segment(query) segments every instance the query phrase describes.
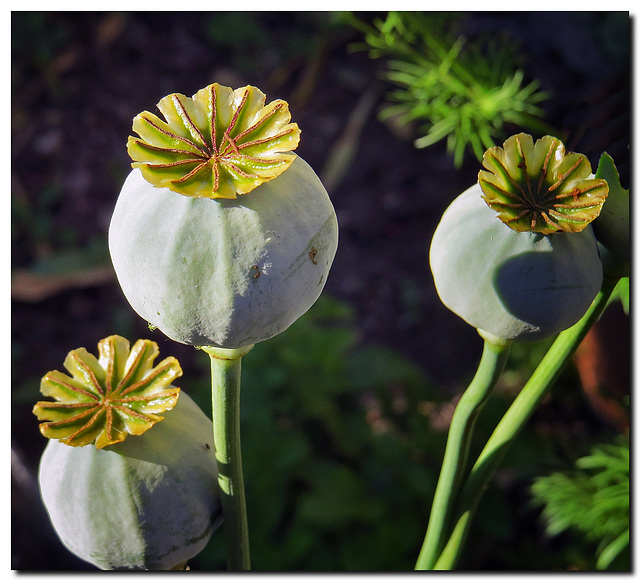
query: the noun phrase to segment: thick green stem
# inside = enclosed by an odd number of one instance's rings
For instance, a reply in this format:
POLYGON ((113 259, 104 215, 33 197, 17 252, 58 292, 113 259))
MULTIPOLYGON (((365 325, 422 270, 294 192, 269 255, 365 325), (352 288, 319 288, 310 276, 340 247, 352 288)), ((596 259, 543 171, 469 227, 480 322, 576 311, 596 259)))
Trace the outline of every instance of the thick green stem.
POLYGON ((591 327, 597 320, 605 308, 618 280, 605 277, 602 288, 583 318, 573 326, 560 333, 531 377, 514 401, 494 431, 472 469, 460 495, 461 502, 456 512, 456 520, 454 529, 434 568, 442 570, 450 570, 456 565, 469 530, 472 519, 481 497, 501 462, 509 446, 549 391, 552 385, 591 327))
POLYGON ((501 374, 512 343, 485 337, 482 357, 475 376, 457 405, 451 423, 442 468, 434 496, 431 513, 424 542, 416 564, 416 569, 431 569, 436 560, 449 532, 447 527, 456 492, 460 484, 465 468, 471 436, 477 415, 490 394, 501 374))
POLYGON ((215 453, 218 469, 218 480, 220 488, 223 517, 223 526, 227 550, 227 565, 229 570, 250 570, 250 557, 248 527, 242 466, 240 434, 240 405, 241 359, 253 346, 240 349, 229 349, 202 347, 210 355, 211 367, 212 404, 215 453))

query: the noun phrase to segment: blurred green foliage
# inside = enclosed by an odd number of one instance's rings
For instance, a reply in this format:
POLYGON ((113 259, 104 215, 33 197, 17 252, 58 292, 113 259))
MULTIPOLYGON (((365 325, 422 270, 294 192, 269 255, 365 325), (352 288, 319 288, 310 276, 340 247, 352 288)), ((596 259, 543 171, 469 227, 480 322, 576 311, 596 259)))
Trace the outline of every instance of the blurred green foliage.
POLYGON ((12 63, 19 63, 21 66, 12 66, 12 81, 19 83, 25 81, 26 73, 34 73, 43 78, 54 96, 59 96, 61 88, 53 63, 67 43, 69 38, 68 32, 64 26, 52 26, 51 14, 46 12, 19 12, 12 13, 11 45, 12 57, 12 63))
POLYGON ((308 59, 324 40, 338 37, 348 28, 338 12, 310 11, 277 13, 245 11, 241 12, 216 12, 204 14, 201 23, 205 36, 213 48, 228 51, 230 62, 236 71, 248 74, 254 74, 258 71, 270 70, 308 59))
MULTIPOLYGON (((414 414, 416 401, 436 398, 436 393, 416 367, 394 351, 359 344, 351 308, 323 296, 312 310, 283 334, 258 345, 243 359, 242 416, 242 443, 253 565, 256 570, 390 570, 411 569, 425 524, 426 499, 431 497, 446 433, 431 431, 427 418, 414 414)), ((208 550, 192 561, 193 569, 224 568, 224 554, 221 533, 215 534, 208 550)), ((210 409, 207 385, 200 385, 195 396, 204 409, 210 409)), ((208 361, 202 357, 203 375, 208 361)))
POLYGON ((421 135, 415 142, 416 148, 426 147, 446 138, 448 152, 453 155, 455 166, 461 167, 466 149, 472 151, 481 162, 485 150, 498 144, 507 136, 505 132, 508 125, 536 131, 548 128, 543 122, 544 111, 537 105, 549 97, 548 93, 539 91, 539 81, 524 84, 524 73, 519 64, 520 56, 514 40, 505 35, 482 36, 468 41, 458 31, 465 14, 449 12, 391 12, 370 25, 354 17, 351 23, 365 34, 365 47, 372 58, 386 58, 384 78, 399 87, 387 96, 391 104, 382 112, 385 118, 396 116, 404 123, 418 122, 421 135))
POLYGON ((13 188, 11 199, 11 237, 13 258, 20 262, 33 260, 48 254, 52 250, 60 248, 71 248, 76 246, 79 235, 78 229, 73 227, 63 228, 58 227, 54 218, 59 211, 63 203, 64 193, 57 184, 53 183, 39 191, 37 196, 28 196, 17 187, 13 188))
POLYGON ((537 479, 531 487, 535 504, 544 506, 543 514, 548 534, 554 536, 571 529, 583 534, 587 541, 597 543, 595 569, 630 570, 629 527, 629 462, 630 454, 628 437, 619 437, 615 443, 595 447, 588 456, 581 457, 575 462, 576 470, 569 472, 556 472, 537 479))
MULTIPOLYGON (((427 518, 445 447, 448 425, 458 393, 452 398, 431 384, 422 371, 396 350, 361 342, 353 311, 347 305, 323 295, 310 311, 281 335, 257 345, 243 360, 241 407, 242 448, 253 566, 256 571, 396 571, 413 569, 426 528, 427 518)), ((587 566, 582 539, 547 550, 543 560, 537 552, 542 531, 533 528, 538 512, 519 496, 509 497, 504 490, 528 487, 533 477, 551 466, 565 466, 563 456, 577 444, 571 428, 564 435, 544 434, 534 423, 525 428, 508 456, 496 482, 491 485, 480 507, 462 567, 488 563, 504 568, 532 570, 587 566)), ((490 399, 479 418, 471 454, 476 454, 513 399, 513 394, 544 351, 543 347, 517 351, 510 378, 490 399)), ((189 564, 193 570, 225 570, 224 540, 221 529, 214 534, 207 548, 189 564)), ((202 374, 184 377, 181 384, 207 413, 210 409, 207 356, 198 359, 202 374)), ((572 370, 567 370, 560 393, 561 407, 582 398, 572 370)), ((582 446, 590 445, 599 435, 583 439, 582 446)))

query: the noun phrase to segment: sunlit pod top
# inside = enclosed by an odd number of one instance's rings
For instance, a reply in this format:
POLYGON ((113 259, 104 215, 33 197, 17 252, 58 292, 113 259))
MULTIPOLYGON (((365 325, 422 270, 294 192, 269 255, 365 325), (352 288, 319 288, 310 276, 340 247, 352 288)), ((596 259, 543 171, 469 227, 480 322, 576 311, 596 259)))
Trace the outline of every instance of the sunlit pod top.
POLYGON ((164 417, 158 414, 172 409, 178 400, 180 388, 171 386, 172 381, 183 374, 178 361, 173 357, 168 357, 153 368, 153 362, 159 353, 157 344, 149 340, 138 340, 130 351, 129 340, 113 334, 98 343, 99 359, 82 348, 71 351, 64 360, 64 367, 70 372, 71 376, 59 371, 51 371, 43 377, 40 388, 43 395, 54 398, 57 402, 40 401, 34 406, 33 413, 44 423, 40 424, 40 432, 47 438, 56 439, 70 446, 81 446, 92 444, 100 448, 123 441, 128 434, 141 435, 164 417))
POLYGON ((608 194, 608 185, 605 179, 593 179, 590 163, 586 156, 576 153, 565 153, 565 147, 559 139, 548 135, 534 142, 529 134, 520 133, 507 139, 501 147, 490 148, 484 153, 483 166, 488 171, 480 170, 478 180, 486 203, 497 212, 500 219, 513 230, 551 234, 557 232, 580 232, 599 215, 608 194))
POLYGON ((129 136, 127 147, 133 161, 132 166, 141 170, 146 180, 158 187, 164 187, 187 196, 218 198, 236 198, 238 194, 246 194, 261 184, 278 176, 288 168, 296 157, 293 151, 299 143, 300 131, 296 123, 292 123, 288 105, 284 100, 277 100, 265 105, 266 95, 254 86, 247 86, 236 90, 214 83, 202 89, 190 98, 178 93, 167 95, 157 105, 166 122, 146 110, 134 118, 133 129, 139 137, 129 136))

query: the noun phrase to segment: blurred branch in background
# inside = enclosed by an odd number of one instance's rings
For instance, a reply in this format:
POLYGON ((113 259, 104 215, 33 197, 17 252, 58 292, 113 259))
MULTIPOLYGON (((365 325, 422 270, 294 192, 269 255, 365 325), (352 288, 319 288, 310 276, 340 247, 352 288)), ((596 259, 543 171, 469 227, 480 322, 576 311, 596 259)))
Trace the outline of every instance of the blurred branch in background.
POLYGON ((342 132, 329 151, 320 176, 328 192, 332 193, 345 176, 356 157, 363 130, 372 113, 380 94, 380 88, 376 82, 366 89, 354 107, 342 132))

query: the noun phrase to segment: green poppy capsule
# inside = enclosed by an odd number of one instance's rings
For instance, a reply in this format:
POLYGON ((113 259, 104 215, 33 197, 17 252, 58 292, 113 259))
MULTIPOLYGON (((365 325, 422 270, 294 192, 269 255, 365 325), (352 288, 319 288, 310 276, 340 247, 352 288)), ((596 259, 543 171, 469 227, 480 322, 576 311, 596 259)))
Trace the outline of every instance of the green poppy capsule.
POLYGON ((117 278, 128 301, 137 313, 176 342, 195 345, 236 349, 262 341, 282 332, 313 305, 325 285, 337 247, 338 233, 336 213, 320 180, 308 164, 292 152, 300 138, 297 126, 289 123, 288 106, 282 101, 264 105, 264 95, 252 86, 234 91, 213 84, 189 99, 181 95, 165 97, 159 105, 167 120, 163 122, 144 112, 133 124, 141 138, 130 138, 129 149, 135 168, 126 179, 114 210, 109 231, 109 247, 117 278))
POLYGON ((485 170, 479 171, 478 182, 463 193, 447 208, 433 236, 429 259, 437 291, 444 305, 479 330, 505 340, 540 340, 567 329, 582 317, 601 288, 603 273, 597 243, 590 223, 599 215, 608 193, 607 181, 591 176, 591 166, 585 156, 573 153, 565 154, 564 145, 556 138, 547 136, 534 143, 530 135, 518 134, 507 139, 502 147, 493 147, 485 152, 483 163, 485 170))
POLYGON ((41 495, 55 531, 64 545, 78 557, 102 569, 128 569, 167 570, 180 567, 204 548, 220 521, 220 502, 212 435, 212 423, 187 394, 182 392, 174 408, 165 413, 164 419, 140 436, 133 436, 103 448, 94 445, 74 446, 50 439, 41 458, 38 477, 41 495))
POLYGON ((175 357, 168 357, 154 366, 159 351, 156 342, 138 339, 132 348, 125 338, 114 335, 99 341, 97 358, 84 348, 72 350, 63 363, 69 374, 51 370, 41 380, 41 393, 58 401, 40 401, 34 407, 34 414, 41 420, 40 431, 49 441, 41 458, 38 478, 42 498, 56 532, 64 545, 80 558, 102 569, 171 569, 179 566, 202 550, 219 522, 220 499, 213 445, 213 423, 188 395, 171 383, 183 373, 175 357))
POLYGON ((546 235, 534 232, 517 232, 503 223, 483 200, 480 187, 477 183, 459 196, 445 212, 434 234, 430 250, 430 264, 437 292, 445 305, 471 325, 502 339, 515 340, 539 340, 553 335, 571 326, 581 318, 600 289, 603 274, 596 241, 590 226, 574 234, 561 233, 546 235))

